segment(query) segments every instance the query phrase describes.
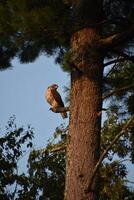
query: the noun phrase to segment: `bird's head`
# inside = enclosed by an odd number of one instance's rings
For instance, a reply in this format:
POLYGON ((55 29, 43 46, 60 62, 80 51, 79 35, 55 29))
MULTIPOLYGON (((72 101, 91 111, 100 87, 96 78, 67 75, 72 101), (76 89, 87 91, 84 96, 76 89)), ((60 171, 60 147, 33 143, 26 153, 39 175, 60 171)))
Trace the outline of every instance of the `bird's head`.
POLYGON ((58 85, 56 84, 51 84, 53 85, 49 86, 49 88, 56 89, 58 88, 58 85))

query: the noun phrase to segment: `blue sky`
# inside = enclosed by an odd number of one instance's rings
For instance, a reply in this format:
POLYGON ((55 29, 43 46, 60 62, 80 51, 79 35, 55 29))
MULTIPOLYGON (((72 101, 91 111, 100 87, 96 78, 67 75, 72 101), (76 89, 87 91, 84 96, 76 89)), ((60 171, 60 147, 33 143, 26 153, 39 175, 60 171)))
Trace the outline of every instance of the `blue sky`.
POLYGON ((67 120, 63 120, 60 115, 49 111, 49 106, 45 100, 44 93, 48 86, 55 82, 59 85, 58 89, 64 100, 65 95, 64 90, 64 86, 68 84, 70 79, 68 74, 62 71, 60 67, 54 63, 54 59, 45 57, 46 56, 40 56, 34 63, 26 64, 20 64, 16 58, 13 62, 13 68, 8 70, 2 71, 0 73, 0 114, 1 112, 0 119, 0 127, 3 131, 3 129, 10 116, 15 115, 16 117, 16 121, 18 126, 25 125, 23 126, 30 124, 35 130, 35 135, 34 144, 35 148, 44 147, 47 141, 52 135, 56 127, 62 123, 67 122, 67 120))

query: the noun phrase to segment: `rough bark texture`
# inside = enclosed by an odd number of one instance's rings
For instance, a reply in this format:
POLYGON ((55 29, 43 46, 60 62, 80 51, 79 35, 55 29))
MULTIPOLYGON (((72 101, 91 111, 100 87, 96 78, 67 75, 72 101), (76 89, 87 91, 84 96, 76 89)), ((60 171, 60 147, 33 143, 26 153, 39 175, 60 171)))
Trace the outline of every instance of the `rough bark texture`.
POLYGON ((102 88, 103 66, 103 56, 101 50, 97 46, 100 39, 100 28, 95 25, 102 20, 103 16, 102 5, 103 0, 80 0, 74 1, 74 19, 77 25, 81 27, 81 30, 76 31, 73 35, 71 40, 72 66, 76 66, 72 69, 71 82, 71 94, 70 117, 69 130, 67 148, 67 166, 66 177, 65 196, 65 200, 95 200, 99 199, 98 196, 98 185, 99 172, 95 175, 91 188, 87 191, 92 176, 93 170, 99 158, 100 146, 101 117, 99 114, 102 108, 102 88))
POLYGON ((103 69, 102 65, 103 59, 101 53, 97 50, 89 47, 96 43, 100 38, 99 33, 96 29, 90 28, 86 28, 74 34, 72 38, 72 58, 73 62, 79 70, 73 70, 72 75, 71 97, 70 116, 70 123, 68 139, 67 150, 67 157, 68 155, 67 166, 66 184, 65 193, 65 200, 93 200, 97 199, 98 193, 98 174, 95 178, 89 192, 86 191, 91 176, 94 168, 99 158, 100 140, 101 118, 98 114, 102 107, 102 79, 103 69))

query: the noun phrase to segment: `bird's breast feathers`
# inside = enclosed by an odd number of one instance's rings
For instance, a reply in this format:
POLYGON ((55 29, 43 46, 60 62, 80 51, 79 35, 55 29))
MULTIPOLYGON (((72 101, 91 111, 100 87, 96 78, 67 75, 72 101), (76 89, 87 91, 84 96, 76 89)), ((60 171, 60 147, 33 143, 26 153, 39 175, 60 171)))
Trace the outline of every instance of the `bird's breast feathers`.
MULTIPOLYGON (((61 108, 59 107, 64 107, 64 104, 60 95, 57 91, 56 88, 57 90, 57 86, 55 89, 55 85, 52 85, 50 88, 49 86, 45 94, 45 97, 47 101, 52 107, 54 109, 61 108)), ((61 114, 63 118, 67 118, 67 113, 65 112, 61 112, 63 113, 59 113, 61 114)))
POLYGON ((59 106, 58 103, 55 98, 52 91, 50 90, 52 89, 48 89, 45 95, 47 102, 53 107, 58 107, 59 106))

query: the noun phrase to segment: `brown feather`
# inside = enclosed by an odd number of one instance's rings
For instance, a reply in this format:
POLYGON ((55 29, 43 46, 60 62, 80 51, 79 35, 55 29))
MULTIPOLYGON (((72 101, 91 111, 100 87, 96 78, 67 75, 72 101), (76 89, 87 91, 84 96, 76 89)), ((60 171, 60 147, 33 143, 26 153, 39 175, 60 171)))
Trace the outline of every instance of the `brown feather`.
POLYGON ((67 117, 67 112, 62 112, 64 113, 60 113, 63 119, 67 118, 68 116, 67 117))
POLYGON ((59 105, 60 107, 64 107, 64 104, 60 95, 56 90, 51 90, 51 92, 53 96, 53 97, 59 105))
MULTIPOLYGON (((58 88, 55 88, 55 85, 51 85, 53 86, 49 86, 46 92, 45 97, 47 101, 52 107, 53 108, 55 108, 64 107, 64 104, 60 95, 56 89, 58 88)), ((60 113, 63 119, 66 118, 67 118, 67 113, 65 112, 61 112, 63 113, 60 113)))

